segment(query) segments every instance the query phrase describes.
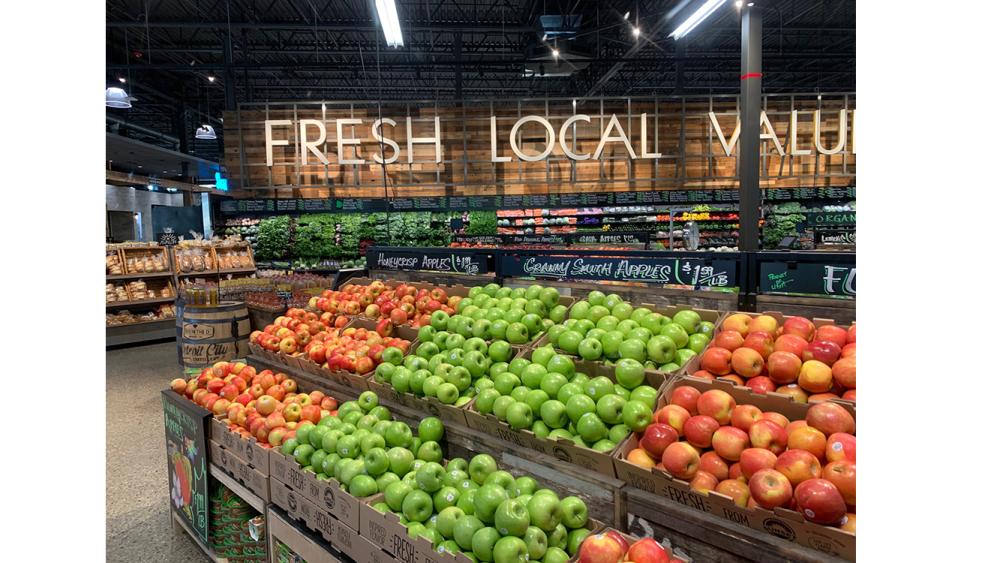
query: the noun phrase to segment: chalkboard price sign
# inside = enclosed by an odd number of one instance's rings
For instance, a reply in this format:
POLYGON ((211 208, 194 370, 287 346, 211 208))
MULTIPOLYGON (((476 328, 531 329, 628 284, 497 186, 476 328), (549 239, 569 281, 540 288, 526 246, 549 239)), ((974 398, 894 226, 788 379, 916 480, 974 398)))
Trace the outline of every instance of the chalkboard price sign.
POLYGON ((157 241, 160 246, 174 246, 178 244, 179 240, 177 233, 171 232, 162 232, 157 234, 157 241))
POLYGON ((844 296, 854 297, 856 293, 856 267, 852 264, 793 263, 785 262, 761 262, 759 268, 759 287, 761 293, 787 293, 844 296))
POLYGON ((690 286, 697 288, 724 288, 737 286, 737 260, 716 260, 708 261, 698 258, 639 258, 576 256, 560 255, 537 255, 525 256, 505 254, 502 259, 504 276, 562 279, 567 280, 599 280, 637 282, 690 286))
POLYGON ((161 392, 163 408, 171 510, 185 521, 204 543, 208 543, 209 519, 206 433, 207 421, 211 413, 168 389, 161 392))
POLYGON ((487 258, 485 254, 469 254, 449 252, 446 248, 439 252, 379 250, 372 249, 366 252, 367 267, 371 270, 418 271, 446 272, 473 275, 487 273, 487 258))

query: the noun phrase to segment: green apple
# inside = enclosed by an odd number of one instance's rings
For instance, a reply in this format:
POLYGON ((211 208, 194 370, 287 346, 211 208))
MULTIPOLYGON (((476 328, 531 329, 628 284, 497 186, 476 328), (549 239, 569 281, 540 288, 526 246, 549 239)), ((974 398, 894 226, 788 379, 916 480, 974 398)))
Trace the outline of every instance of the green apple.
POLYGON ((569 421, 566 407, 560 400, 547 400, 540 406, 540 416, 543 421, 548 427, 553 429, 564 428, 569 421))
POLYGON ((378 383, 383 384, 388 384, 391 382, 391 378, 396 366, 384 360, 383 363, 379 364, 376 368, 374 376, 374 380, 378 383))
POLYGON ((386 432, 385 439, 388 446, 393 447, 409 447, 413 438, 411 429, 403 422, 397 421, 391 423, 386 432))
POLYGON ((636 328, 640 328, 638 322, 632 319, 625 319, 627 320, 620 321, 616 329, 624 334, 626 334, 636 328))
POLYGON ((460 348, 448 350, 445 356, 445 360, 446 364, 439 365, 437 370, 435 371, 435 375, 442 375, 441 370, 443 365, 459 366, 462 365, 464 358, 466 354, 464 350, 460 348))
POLYGON ((414 354, 405 357, 402 365, 412 372, 421 369, 426 369, 428 364, 428 360, 418 355, 414 354))
POLYGON ((546 393, 549 398, 556 398, 560 389, 568 383, 566 376, 561 373, 553 372, 548 372, 542 377, 539 388, 546 393))
POLYGON ((482 485, 488 476, 497 470, 497 464, 493 457, 487 454, 478 454, 469 461, 468 468, 468 473, 477 485, 482 485))
POLYGON ((542 317, 536 313, 528 312, 521 320, 520 322, 525 325, 530 335, 534 335, 538 333, 542 330, 542 317))
POLYGON ((392 387, 399 393, 405 393, 409 391, 409 379, 412 372, 407 367, 399 366, 394 371, 392 375, 391 382, 392 387))
MULTIPOLYGON (((561 507, 560 505, 556 526, 550 530, 546 530, 548 533, 548 544, 550 548, 554 547, 562 550, 566 549, 567 545, 568 532, 566 528, 561 522, 561 507)), ((553 494, 556 503, 559 504, 559 498, 553 494)))
POLYGON ((617 330, 612 330, 605 333, 601 338, 601 351, 604 355, 606 357, 614 359, 618 357, 621 346, 625 339, 625 335, 617 330))
POLYGON ((675 322, 668 322, 662 326, 658 334, 668 337, 673 341, 677 348, 682 348, 686 346, 689 341, 689 335, 683 326, 675 322))
POLYGON ((595 323, 594 323, 588 319, 580 319, 571 327, 571 331, 572 330, 578 333, 582 336, 584 336, 591 330, 596 327, 595 323))
POLYGON ((551 343, 535 348, 532 352, 530 358, 532 364, 537 364, 543 366, 547 365, 548 361, 557 353, 551 343))
POLYGON ((585 338, 593 338, 599 341, 608 331, 605 329, 598 327, 594 327, 596 328, 591 329, 586 333, 585 338))
POLYGON ((631 392, 627 389, 621 385, 616 382, 613 389, 615 395, 617 395, 627 400, 629 399, 631 392))
MULTIPOLYGON (((418 331, 418 339, 422 342, 429 342, 432 340, 433 336, 437 330, 432 324, 421 327, 418 331)), ((431 320, 433 320, 433 314, 431 314, 431 320)))
POLYGON ((611 309, 611 313, 617 320, 622 321, 630 318, 633 312, 633 307, 628 303, 623 302, 617 304, 611 309))
POLYGON ((493 342, 488 346, 487 353, 489 360, 493 362, 506 362, 511 356, 512 349, 510 343, 502 340, 498 340, 493 342))
POLYGON ((457 488, 450 486, 442 486, 433 496, 433 500, 435 512, 439 513, 449 507, 454 507, 460 495, 460 493, 457 488))
POLYGON ((529 428, 534 421, 534 417, 532 407, 527 403, 518 401, 508 407, 506 413, 506 422, 515 430, 519 430, 529 428))
POLYGON ((485 317, 474 321, 472 325, 472 336, 480 338, 489 338, 489 329, 492 321, 489 318, 485 317))
POLYGON ((527 314, 523 307, 519 307, 516 301, 512 305, 512 307, 504 313, 503 320, 507 321, 508 323, 512 324, 516 322, 520 322, 523 316, 527 314))
POLYGON ((365 475, 361 474, 353 477, 349 484, 348 491, 352 496, 359 498, 363 498, 371 496, 378 492, 378 487, 374 478, 369 475, 365 475))
POLYGON ((346 435, 339 438, 336 444, 336 453, 343 458, 357 458, 360 454, 360 446, 358 438, 354 435, 346 435))
POLYGON ((452 334, 443 330, 434 334, 432 341, 442 352, 448 349, 447 344, 447 340, 452 334))
POLYGON ((580 546, 589 534, 592 531, 581 527, 580 529, 574 529, 568 533, 567 542, 567 552, 571 557, 577 554, 580 546))
POLYGON ((443 458, 443 452, 440 445, 436 442, 423 442, 419 447, 416 453, 417 460, 428 462, 440 462, 443 458))
POLYGON ((329 453, 337 452, 336 443, 345 434, 340 430, 332 430, 326 427, 318 427, 309 433, 310 440, 318 443, 319 448, 310 443, 317 450, 321 449, 329 453))
POLYGON ((690 310, 682 310, 675 314, 672 321, 682 326, 689 335, 695 333, 699 324, 703 321, 697 312, 690 310))
POLYGON ((611 314, 609 309, 602 304, 598 304, 596 305, 592 305, 587 314, 587 319, 596 324, 603 318, 608 316, 611 314))
POLYGON ((681 368, 676 362, 669 362, 669 363, 658 366, 657 370, 665 372, 673 372, 681 368))
POLYGON ((468 514, 460 517, 453 527, 453 540, 464 550, 472 549, 472 538, 476 532, 484 527, 484 523, 474 516, 468 514))
POLYGON ((571 306, 569 310, 569 318, 577 320, 587 318, 591 304, 585 301, 578 301, 571 306))
POLYGON ((596 404, 596 413, 604 423, 611 425, 622 423, 622 412, 627 401, 626 399, 616 394, 612 393, 605 395, 598 400, 596 404))
POLYGON ((285 441, 281 446, 281 453, 286 456, 293 456, 294 449, 300 444, 297 438, 292 438, 285 441))
POLYGON ((438 388, 444 381, 443 377, 435 375, 426 378, 423 384, 422 389, 424 395, 430 397, 436 397, 438 388))
POLYGON ((367 451, 364 455, 365 469, 369 476, 378 477, 388 471, 390 464, 387 452, 382 448, 374 448, 367 451))
POLYGON ((503 319, 497 319, 490 324, 489 333, 492 340, 501 340, 506 338, 507 330, 510 323, 503 319))
POLYGON ((583 392, 596 403, 603 396, 614 393, 613 387, 614 383, 611 379, 605 376, 597 376, 590 379, 583 387, 583 392))
POLYGON ((483 527, 474 533, 471 540, 471 550, 479 561, 488 562, 493 562, 493 550, 495 545, 502 537, 498 530, 492 527, 483 527))
MULTIPOLYGON (((446 473, 443 481, 444 485, 458 488, 459 483, 469 478, 468 474, 465 470, 457 468, 449 469, 447 468, 452 466, 450 462, 446 468, 446 473)), ((462 458, 454 458, 458 460, 462 458)))
POLYGON ((424 523, 433 513, 434 506, 432 498, 426 491, 419 490, 414 490, 407 494, 403 501, 401 510, 406 518, 411 522, 417 522, 424 523))
POLYGON ((521 382, 527 387, 531 389, 536 389, 540 387, 541 380, 547 373, 545 364, 533 363, 524 368, 520 376, 521 382))
POLYGON ((501 421, 506 422, 507 411, 509 407, 517 402, 514 398, 508 395, 497 398, 494 402, 493 407, 493 414, 501 421))
POLYGON ((439 310, 433 312, 430 317, 430 326, 436 331, 441 331, 446 330, 450 316, 447 312, 439 310))
POLYGON ((446 404, 455 404, 459 397, 460 392, 458 388, 455 384, 448 382, 440 384, 438 387, 436 395, 439 401, 446 404))
POLYGON ((695 332, 697 334, 704 334, 710 337, 714 334, 715 328, 715 324, 709 321, 700 321, 696 327, 695 332))
POLYGON ((638 320, 640 327, 644 328, 654 334, 659 333, 662 325, 665 321, 665 318, 661 313, 653 312, 638 320))
POLYGON ((575 424, 576 429, 581 438, 588 443, 593 443, 606 437, 608 430, 606 426, 599 416, 593 412, 589 412, 583 414, 575 424))
POLYGON ((474 499, 475 510, 475 514, 478 519, 485 523, 490 524, 494 523, 494 515, 497 509, 504 501, 508 499, 506 491, 501 485, 494 483, 484 484, 476 491, 474 499))
POLYGON ((469 338, 463 343, 462 348, 466 353, 477 351, 485 355, 488 349, 488 346, 485 339, 473 336, 469 338))
POLYGON ((563 354, 556 354, 548 361, 545 367, 547 372, 559 373, 568 378, 574 374, 575 366, 571 357, 563 354))
POLYGON ((552 430, 549 434, 548 439, 557 440, 555 441, 564 440, 568 440, 572 441, 574 434, 565 428, 558 428, 552 430))
POLYGON ((562 323, 566 318, 568 311, 567 306, 560 304, 551 307, 549 311, 548 318, 555 323, 562 323))
POLYGON ((596 360, 602 356, 603 352, 601 341, 596 338, 588 337, 581 340, 577 343, 577 352, 584 360, 596 360))
POLYGON ((543 439, 548 437, 550 429, 540 418, 536 418, 532 424, 530 431, 538 438, 543 439))
POLYGON ((632 329, 627 333, 625 335, 626 340, 633 339, 641 340, 643 343, 647 342, 651 338, 654 333, 648 329, 640 326, 632 329))
POLYGON ((637 400, 631 400, 626 403, 623 412, 623 423, 633 431, 642 433, 652 420, 652 412, 649 406, 644 402, 637 400))
POLYGON ((645 341, 637 338, 629 338, 624 340, 619 347, 619 355, 623 358, 630 358, 639 362, 644 362, 646 359, 646 346, 645 341))
POLYGON ((417 470, 416 479, 418 488, 430 494, 437 492, 443 485, 444 477, 446 472, 440 464, 435 462, 426 462, 417 470))
POLYGON ((697 353, 701 353, 707 346, 707 345, 710 340, 710 335, 698 332, 694 334, 690 335, 687 344, 687 348, 697 353))
POLYGON ((409 472, 412 468, 415 460, 415 454, 405 447, 395 446, 388 450, 387 454, 389 459, 390 469, 393 473, 399 476, 403 476, 409 472))
POLYGON ((461 517, 465 515, 461 509, 453 505, 444 508, 437 513, 436 528, 444 538, 448 539, 453 538, 455 526, 461 517))
POLYGON ((521 322, 512 322, 508 327, 506 333, 506 340, 512 344, 526 344, 529 340, 529 332, 527 327, 521 322))
POLYGON ((403 353, 401 349, 391 346, 384 348, 382 355, 382 361, 392 364, 394 366, 399 366, 403 360, 403 353))
POLYGON ((591 449, 592 449, 600 453, 608 453, 615 449, 617 443, 613 442, 606 438, 597 441, 591 445, 591 449))
POLYGON ((564 324, 554 324, 548 328, 546 332, 548 339, 549 343, 548 345, 558 344, 558 338, 564 333, 570 330, 568 326, 564 324))
POLYGON ((530 517, 530 524, 547 532, 551 532, 557 528, 561 521, 562 517, 562 508, 558 496, 551 494, 540 494, 536 492, 532 496, 527 505, 528 513, 530 517))
POLYGON ((388 471, 376 478, 376 483, 378 487, 379 492, 384 493, 387 487, 392 483, 400 481, 400 477, 394 473, 388 471))
POLYGON ((493 552, 493 563, 528 563, 529 558, 527 545, 520 537, 508 536, 502 538, 496 542, 493 552))
POLYGON ((510 361, 509 372, 519 377, 525 367, 531 364, 531 360, 521 357, 523 358, 516 358, 510 361))
MULTIPOLYGON (((488 374, 491 379, 496 377, 499 374, 509 370, 509 364, 505 361, 500 361, 498 362, 494 361, 491 365, 488 374)), ((503 342, 502 340, 497 342, 503 342)))
POLYGON ((592 413, 596 411, 596 404, 587 394, 579 394, 571 397, 566 403, 567 414, 574 425, 584 413, 592 413))
POLYGON ((593 290, 588 293, 587 301, 591 306, 602 305, 606 298, 606 294, 598 290, 593 290))
POLYGON ((492 413, 495 401, 503 395, 495 388, 488 388, 490 389, 485 389, 478 394, 475 400, 475 408, 481 413, 487 414, 492 413))
POLYGON ((583 393, 583 387, 578 383, 570 382, 563 385, 559 390, 556 399, 558 399, 561 403, 566 404, 571 397, 583 393))
POLYGON ((466 514, 471 515, 475 515, 474 500, 475 493, 478 488, 474 481, 468 480, 461 482, 457 488, 460 492, 460 495, 456 506, 462 510, 466 514))
POLYGON ((647 405, 652 410, 656 404, 656 400, 657 390, 648 385, 640 385, 631 391, 629 398, 629 400, 633 400, 641 402, 647 405))
POLYGON ((587 524, 589 516, 587 506, 579 497, 573 496, 569 496, 564 498, 560 501, 562 517, 562 523, 568 530, 572 530, 583 527, 587 524))
POLYGON ((619 323, 619 319, 612 315, 607 315, 602 318, 595 323, 595 327, 602 330, 606 332, 616 330, 619 323))
POLYGON ((484 355, 477 351, 467 352, 461 366, 456 366, 444 376, 445 381, 455 386, 460 393, 470 386, 473 378, 478 378, 484 376, 488 367, 489 361, 484 355))
POLYGON ((544 531, 537 527, 529 526, 525 531, 523 535, 523 539, 528 549, 528 555, 531 560, 541 560, 545 554, 547 549, 547 536, 544 531))
POLYGON ((311 467, 314 472, 318 473, 323 472, 323 463, 325 459, 328 455, 324 450, 315 450, 310 458, 307 468, 311 467))
POLYGON ((521 501, 514 499, 506 499, 497 508, 494 515, 494 525, 498 531, 504 536, 523 536, 530 525, 530 517, 526 506, 521 501))
POLYGON ((551 309, 559 304, 560 295, 558 290, 553 287, 544 287, 539 293, 538 298, 547 308, 551 309))
MULTIPOLYGON (((540 561, 540 563, 566 563, 569 559, 569 555, 562 549, 558 547, 548 547, 540 561)), ((551 538, 549 543, 551 546, 551 538)))
POLYGON ((653 335, 647 343, 647 357, 654 362, 658 364, 666 363, 672 360, 676 352, 677 346, 670 337, 662 335, 653 335))
POLYGON ((650 309, 646 307, 636 307, 633 311, 629 318, 634 321, 638 322, 644 317, 652 313, 650 309))
POLYGON ((508 491, 512 490, 516 482, 515 478, 508 472, 504 470, 498 470, 489 475, 484 482, 484 485, 493 484, 499 485, 508 491))
POLYGON ((690 359, 696 355, 696 351, 686 348, 681 348, 683 349, 678 349, 675 355, 674 362, 682 367, 687 364, 690 359))
MULTIPOLYGON (((357 422, 364 414, 359 410, 355 410, 348 413, 338 415, 345 424, 340 427, 342 428, 347 425, 355 426, 357 422)), ((407 372, 409 371, 405 368, 400 366, 394 369, 394 373, 398 370, 404 370, 407 372)), ((315 434, 315 432, 310 435, 315 434)))
POLYGON ((622 358, 615 363, 615 378, 620 385, 627 389, 633 389, 645 383, 645 369, 642 363, 632 358, 622 358))
POLYGON ((384 491, 385 501, 393 511, 398 511, 402 510, 402 505, 405 498, 415 489, 410 485, 403 481, 400 481, 389 484, 384 491))
POLYGON ((412 394, 419 396, 423 395, 423 387, 426 379, 432 375, 430 371, 426 369, 420 369, 415 371, 410 375, 409 382, 409 389, 412 394))
MULTIPOLYGON (((506 309, 501 308, 498 300, 498 306, 489 308, 483 318, 491 324, 495 321, 503 318, 503 315, 506 309)), ((487 335, 482 337, 486 339, 490 339, 487 335)), ((489 334, 489 328, 487 328, 487 334, 489 334)))
POLYGON ((510 395, 515 401, 523 403, 531 389, 524 385, 519 385, 512 390, 510 395))
POLYGON ((503 395, 509 395, 513 389, 521 384, 521 381, 519 377, 513 373, 509 372, 505 372, 498 375, 493 379, 494 383, 494 388, 503 395))

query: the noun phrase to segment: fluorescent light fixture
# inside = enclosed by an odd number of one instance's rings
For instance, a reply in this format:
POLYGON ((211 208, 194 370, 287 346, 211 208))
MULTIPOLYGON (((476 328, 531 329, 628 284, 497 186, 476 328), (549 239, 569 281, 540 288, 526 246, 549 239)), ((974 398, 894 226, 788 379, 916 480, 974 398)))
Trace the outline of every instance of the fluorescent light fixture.
POLYGON ((196 130, 195 134, 195 138, 198 139, 213 140, 217 138, 216 133, 214 129, 210 124, 204 124, 196 130))
POLYGON ((725 0, 706 0, 691 16, 677 27, 671 35, 676 40, 682 38, 707 18, 725 2, 725 0))
POLYGON ((624 15, 623 14, 623 19, 626 20, 627 20, 630 14, 630 11, 626 11, 624 15))
POLYGON ((399 47, 403 46, 403 39, 399 20, 396 7, 394 0, 376 0, 375 2, 380 24, 381 24, 387 44, 391 47, 399 47))
POLYGON ((742 8, 743 4, 743 0, 736 0, 735 5, 738 9, 742 8))

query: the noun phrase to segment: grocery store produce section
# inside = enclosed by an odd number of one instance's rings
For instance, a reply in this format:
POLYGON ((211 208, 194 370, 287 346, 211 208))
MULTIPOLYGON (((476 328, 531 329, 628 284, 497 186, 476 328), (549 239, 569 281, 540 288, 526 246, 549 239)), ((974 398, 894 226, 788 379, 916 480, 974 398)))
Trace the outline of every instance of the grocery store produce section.
POLYGON ((391 279, 352 278, 335 289, 323 289, 283 311, 249 337, 250 356, 216 364, 169 383, 174 396, 204 409, 203 428, 211 469, 266 516, 271 560, 429 561, 651 563, 728 559, 823 561, 854 560, 856 525, 855 325, 778 313, 734 313, 675 304, 663 307, 632 302, 609 286, 577 298, 542 280, 523 287, 442 285, 407 280, 405 271, 391 279))

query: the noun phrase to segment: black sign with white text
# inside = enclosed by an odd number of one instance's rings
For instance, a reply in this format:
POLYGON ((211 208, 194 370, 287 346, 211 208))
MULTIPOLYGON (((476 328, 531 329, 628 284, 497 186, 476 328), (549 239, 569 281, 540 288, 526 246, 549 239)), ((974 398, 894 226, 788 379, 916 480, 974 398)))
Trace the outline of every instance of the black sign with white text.
POLYGON ((502 271, 504 276, 546 278, 568 280, 596 280, 638 282, 711 288, 722 288, 737 287, 737 256, 732 259, 670 258, 572 256, 558 254, 525 256, 506 254, 502 257, 502 271))

